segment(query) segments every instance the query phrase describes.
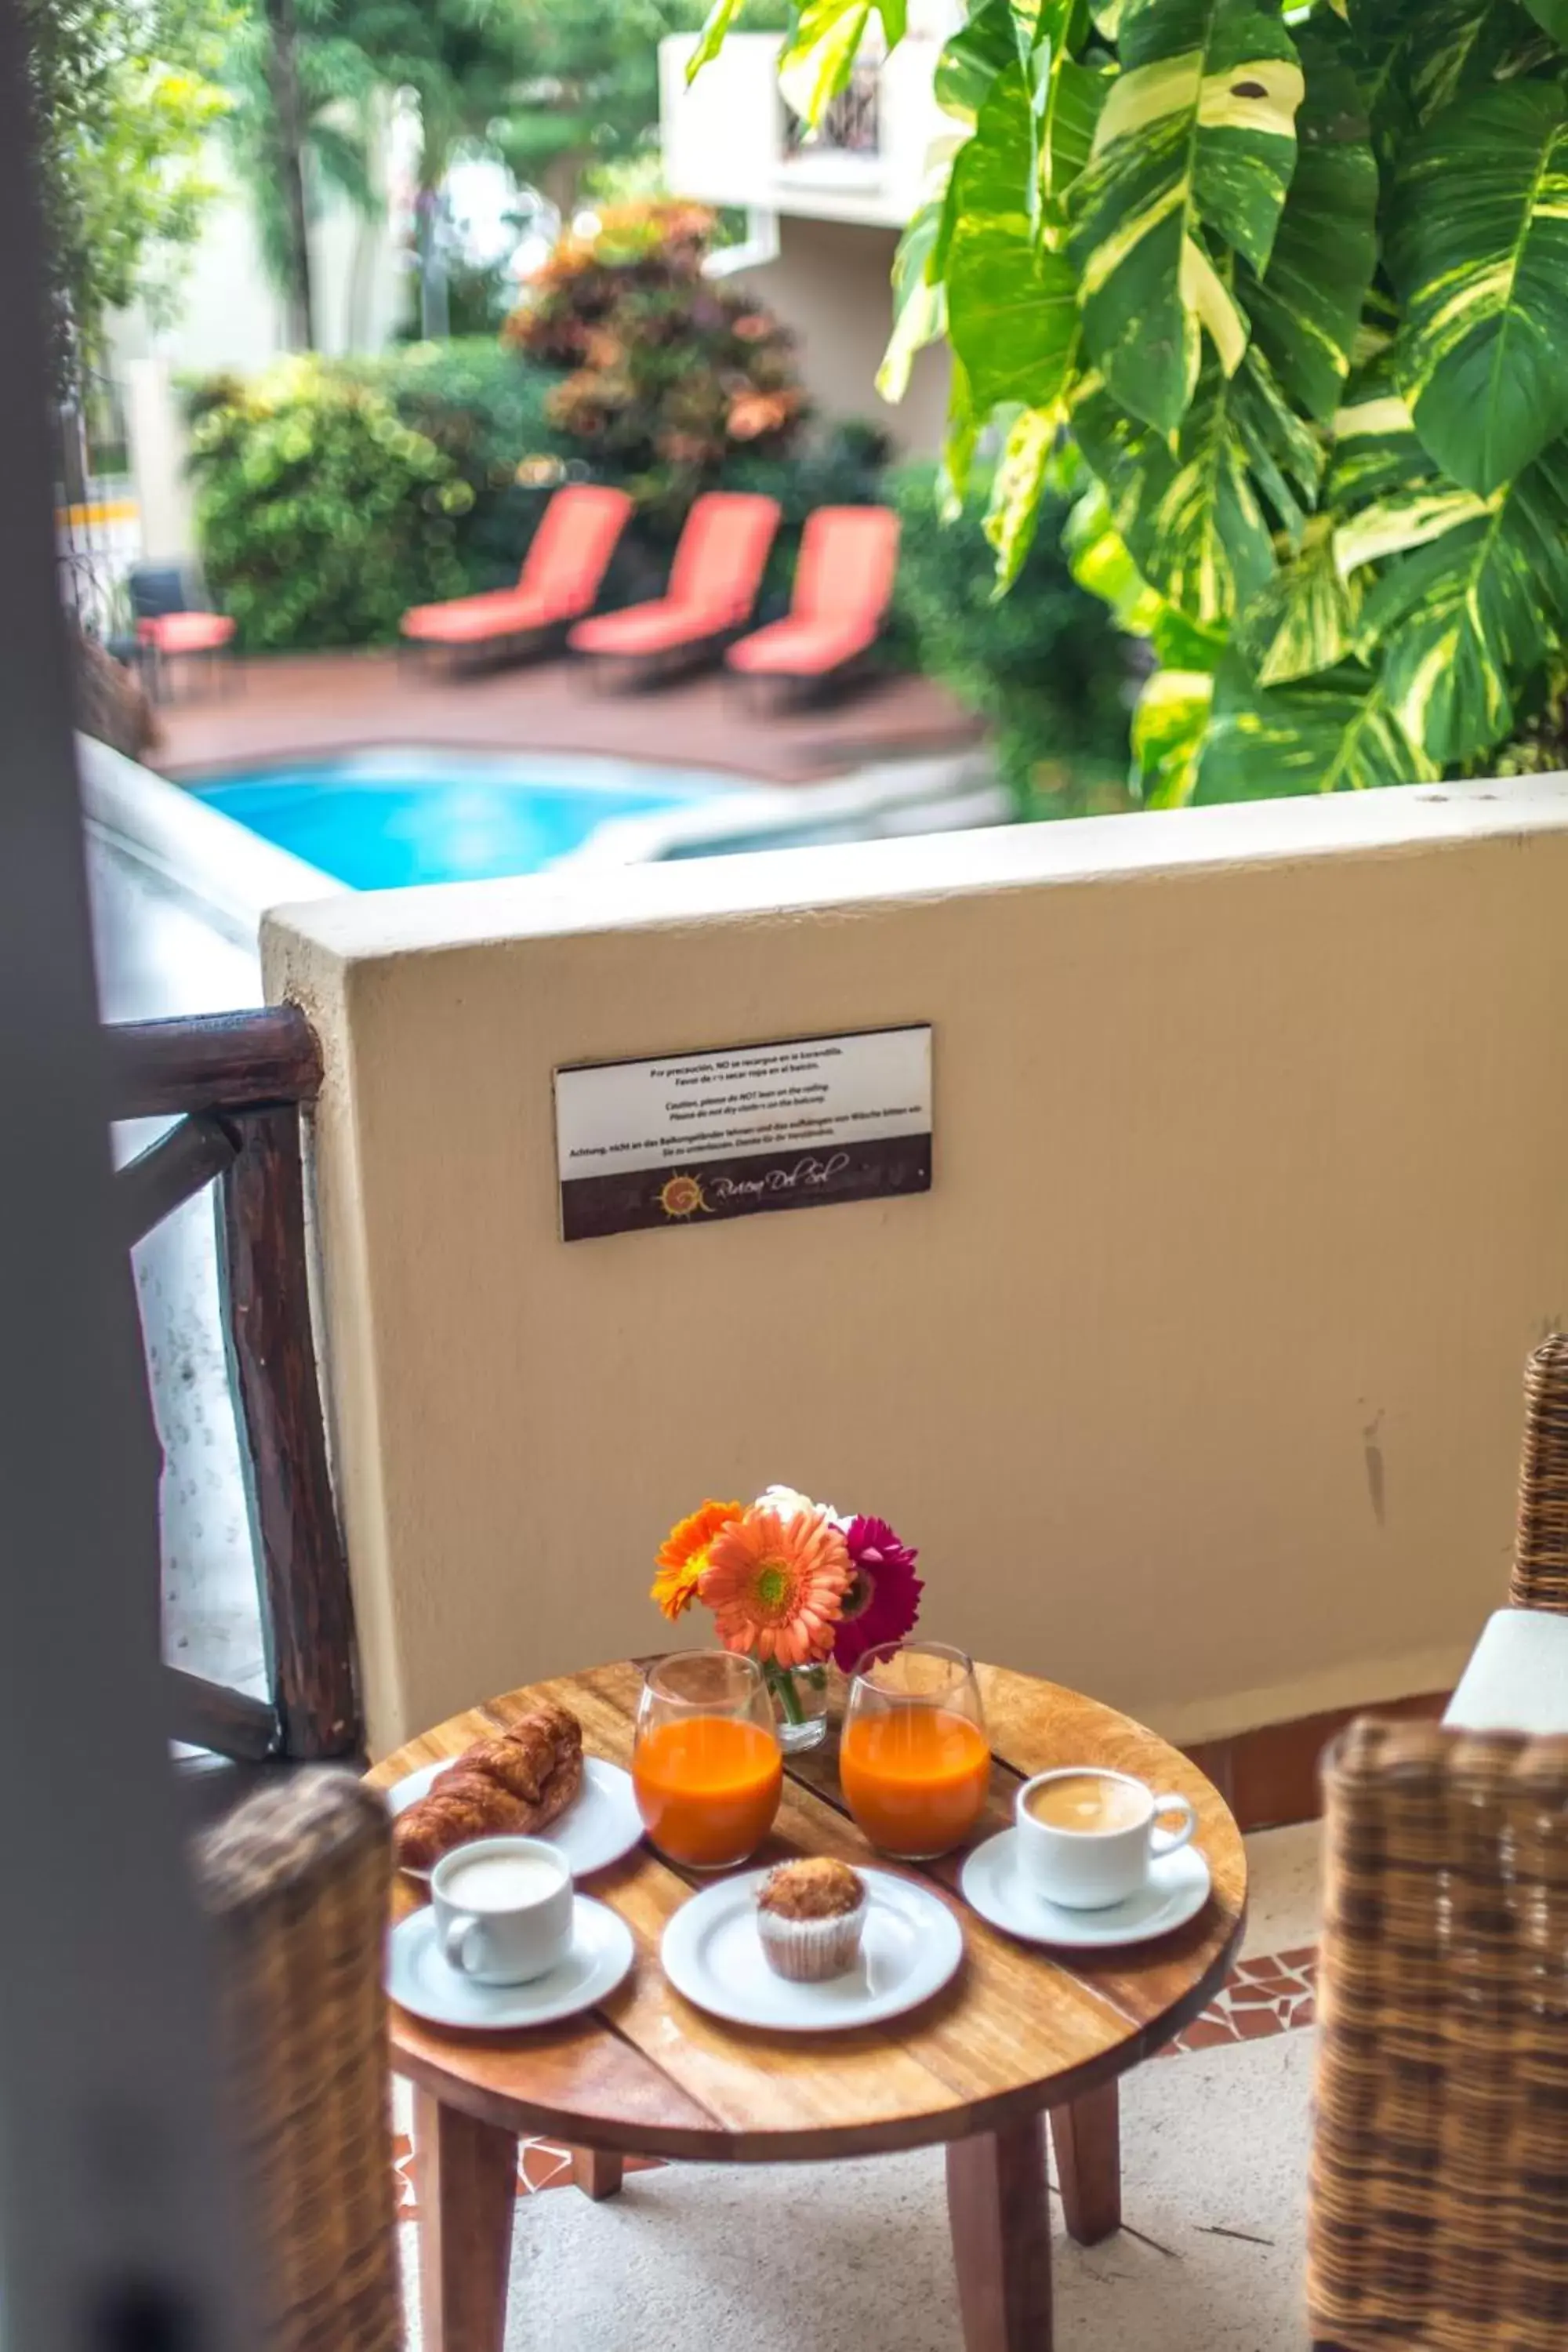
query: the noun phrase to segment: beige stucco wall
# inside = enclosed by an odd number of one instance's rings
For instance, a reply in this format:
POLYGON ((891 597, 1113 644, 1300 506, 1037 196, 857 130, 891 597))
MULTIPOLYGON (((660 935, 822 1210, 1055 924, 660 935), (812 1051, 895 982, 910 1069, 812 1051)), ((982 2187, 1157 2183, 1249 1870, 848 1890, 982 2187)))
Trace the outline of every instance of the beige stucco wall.
POLYGON ((321 1027, 328 1062, 316 1150, 335 1431, 376 1748, 496 1688, 659 1642, 646 1589, 653 1548, 670 1518, 705 1494, 751 1494, 773 1477, 887 1513, 923 1551, 929 1632, 1081 1685, 1189 1737, 1442 1683, 1505 1588, 1523 1353, 1568 1311, 1568 784, 1557 780, 1142 818, 325 902, 275 919, 265 940, 269 992, 297 994, 321 1027), (550 1078, 555 1064, 918 1020, 936 1026, 936 1183, 929 1196, 565 1245, 557 1241, 550 1078))
POLYGON ((899 234, 891 229, 781 215, 778 259, 745 273, 743 280, 796 334, 802 375, 822 417, 868 418, 881 425, 908 455, 933 455, 941 446, 945 422, 950 362, 944 341, 917 353, 905 398, 895 406, 881 400, 874 383, 893 323, 890 273, 899 234))

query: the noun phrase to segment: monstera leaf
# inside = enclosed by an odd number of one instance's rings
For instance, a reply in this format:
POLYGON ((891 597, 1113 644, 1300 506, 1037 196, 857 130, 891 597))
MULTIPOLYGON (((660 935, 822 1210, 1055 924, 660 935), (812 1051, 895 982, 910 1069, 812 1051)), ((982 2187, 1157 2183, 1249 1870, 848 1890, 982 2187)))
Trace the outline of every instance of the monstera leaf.
POLYGON ((1379 177, 1358 86, 1343 43, 1309 26, 1300 40, 1308 91, 1297 118, 1298 160, 1264 278, 1244 268, 1238 283, 1242 304, 1282 392, 1313 418, 1326 423, 1340 403, 1377 258, 1376 221, 1379 177))
POLYGON ((872 15, 879 15, 889 49, 902 38, 906 26, 906 0, 805 0, 795 17, 792 36, 779 65, 779 86, 787 103, 807 123, 815 126, 826 104, 847 86, 853 62, 872 15))
POLYGON ((1395 185, 1388 244, 1389 267, 1406 314, 1394 361, 1418 436, 1444 470, 1461 485, 1486 495, 1518 473, 1568 427, 1568 95, 1558 84, 1532 81, 1504 86, 1460 101, 1437 118, 1407 153, 1395 185))
MULTIPOLYGON (((1469 758, 1502 739, 1513 724, 1518 689, 1541 667, 1554 640, 1553 617, 1568 607, 1568 446, 1559 442, 1513 482, 1482 503, 1472 494, 1457 494, 1447 528, 1431 528, 1436 500, 1427 494, 1422 535, 1381 566, 1362 606, 1357 645, 1364 658, 1380 658, 1383 692, 1405 734, 1439 765, 1469 758)), ((1362 548, 1369 545, 1380 509, 1360 521, 1362 548)), ((1342 567, 1347 535, 1341 530, 1342 567)))
POLYGON ((1178 425, 1198 383, 1202 335, 1206 331, 1226 372, 1233 373, 1247 345, 1247 327, 1214 258, 1228 248, 1265 273, 1296 160, 1295 116, 1305 88, 1295 46, 1279 16, 1244 0, 1128 0, 1121 23, 1121 70, 1100 115, 1090 162, 1072 193, 1069 251, 1081 278, 1086 341, 1113 398, 1134 415, 1166 432, 1178 425))
POLYGON ((1075 277, 1065 257, 1040 247, 1029 212, 1029 194, 1036 148, 1030 96, 1023 68, 1015 63, 1001 75, 981 110, 973 136, 960 152, 953 171, 954 224, 947 257, 947 303, 950 339, 967 375, 973 408, 982 421, 996 403, 1016 403, 1045 411, 1058 404, 1077 365, 1080 335, 1075 277))
POLYGON ((1188 617, 1205 627, 1225 623, 1261 591, 1275 572, 1274 527, 1299 533, 1316 486, 1320 453, 1309 431, 1280 399, 1258 355, 1250 352, 1234 378, 1212 360, 1205 368, 1189 410, 1173 441, 1121 413, 1094 383, 1073 407, 1073 423, 1088 458, 1107 490, 1111 520, 1146 579, 1188 617))
POLYGON ((1376 678, 1352 663, 1291 685, 1260 688, 1243 659, 1232 653, 1216 673, 1212 715, 1194 799, 1200 803, 1265 799, 1291 794, 1389 786, 1435 779, 1437 769, 1405 736, 1376 678))

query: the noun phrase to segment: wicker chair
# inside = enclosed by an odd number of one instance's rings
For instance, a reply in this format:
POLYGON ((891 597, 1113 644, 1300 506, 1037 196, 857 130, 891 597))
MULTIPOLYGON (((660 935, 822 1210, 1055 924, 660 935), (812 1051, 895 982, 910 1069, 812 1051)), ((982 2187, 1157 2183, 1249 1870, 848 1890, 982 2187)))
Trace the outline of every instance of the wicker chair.
MULTIPOLYGON (((1318 2004, 1321 2032, 1309 2213, 1308 2297, 1313 2342, 1350 2352, 1555 2352, 1568 2345, 1568 1737, 1457 1726, 1359 1721, 1331 1750, 1325 1768, 1325 1888, 1318 2004)), ((1568 1617, 1568 1336, 1553 1335, 1530 1359, 1511 1611, 1568 1617)), ((1531 1651, 1562 1652, 1557 1625, 1531 1633, 1506 1611, 1489 1625, 1450 1711, 1466 1723, 1466 1685, 1481 1714, 1522 1694, 1531 1713, 1561 1707, 1561 1659, 1543 1675, 1531 1651)))
POLYGON ((1557 1332, 1542 1343, 1529 1359, 1525 1384, 1526 1412, 1517 1536, 1510 1596, 1512 1606, 1568 1615, 1568 1335, 1557 1332))
POLYGON ((404 2336, 395 2242, 385 2009, 381 1975, 390 1863, 390 1832, 384 1803, 344 1772, 307 1770, 255 1796, 197 1842, 197 1885, 212 1927, 219 1997, 219 2043, 225 2118, 239 2157, 240 2189, 258 2256, 259 2323, 254 2339, 268 2352, 399 2352, 404 2336))
POLYGON ((1463 1734, 1428 1724, 1361 1722, 1352 1727, 1331 1757, 1326 1774, 1326 1887, 1319 1994, 1321 2034, 1309 2215, 1308 2297, 1313 2342, 1354 2352, 1560 2352, 1568 2339, 1568 1738, 1463 1734))

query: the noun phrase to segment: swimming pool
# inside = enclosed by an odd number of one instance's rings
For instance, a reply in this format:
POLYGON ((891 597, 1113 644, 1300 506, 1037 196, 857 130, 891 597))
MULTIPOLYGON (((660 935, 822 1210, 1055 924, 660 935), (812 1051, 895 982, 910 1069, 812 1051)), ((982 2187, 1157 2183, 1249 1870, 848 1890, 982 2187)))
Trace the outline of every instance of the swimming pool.
POLYGON ((351 888, 366 890, 531 874, 580 853, 604 827, 721 803, 746 787, 710 772, 545 753, 495 757, 411 749, 367 752, 191 780, 186 786, 195 798, 351 888))

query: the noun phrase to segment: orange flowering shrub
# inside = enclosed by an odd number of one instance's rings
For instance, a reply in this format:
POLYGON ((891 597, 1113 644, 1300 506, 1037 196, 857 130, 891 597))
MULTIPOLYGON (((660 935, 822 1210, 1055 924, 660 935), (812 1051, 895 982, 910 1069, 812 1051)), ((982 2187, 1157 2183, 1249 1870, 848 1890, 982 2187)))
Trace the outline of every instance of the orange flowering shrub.
POLYGON ((727 458, 742 454, 787 455, 807 414, 788 332, 767 310, 736 288, 702 273, 714 232, 713 215, 700 205, 664 200, 607 208, 592 237, 566 233, 502 332, 507 342, 537 361, 569 371, 550 394, 550 419, 558 430, 584 445, 584 456, 624 482, 641 505, 680 510, 716 479, 727 458))

